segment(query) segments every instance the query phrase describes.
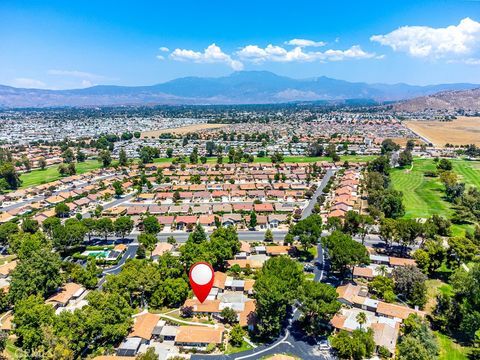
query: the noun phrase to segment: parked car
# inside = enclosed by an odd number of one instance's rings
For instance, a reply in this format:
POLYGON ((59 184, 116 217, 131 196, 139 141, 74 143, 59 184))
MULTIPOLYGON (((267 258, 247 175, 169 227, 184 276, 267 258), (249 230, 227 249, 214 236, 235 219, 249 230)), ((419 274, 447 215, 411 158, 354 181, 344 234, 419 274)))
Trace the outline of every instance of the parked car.
POLYGON ((309 263, 307 264, 305 264, 304 267, 304 271, 311 272, 315 271, 314 270, 314 265, 313 265, 309 263))

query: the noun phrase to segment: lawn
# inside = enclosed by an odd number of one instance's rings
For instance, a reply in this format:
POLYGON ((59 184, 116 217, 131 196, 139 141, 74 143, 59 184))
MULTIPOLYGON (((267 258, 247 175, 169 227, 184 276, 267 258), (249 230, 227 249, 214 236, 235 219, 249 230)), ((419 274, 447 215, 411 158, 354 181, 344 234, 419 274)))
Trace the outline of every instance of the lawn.
POLYGON ((445 295, 451 295, 453 292, 452 286, 438 279, 429 279, 426 281, 427 293, 427 303, 425 309, 429 314, 435 308, 437 301, 437 296, 441 293, 445 295))
POLYGON ((425 171, 435 171, 435 165, 432 159, 414 159, 413 169, 401 169, 397 168, 392 171, 391 175, 392 183, 394 188, 403 192, 403 197, 406 210, 405 218, 427 218, 435 214, 447 217, 451 216, 452 212, 449 203, 443 199, 444 189, 438 178, 426 177, 424 174, 425 171))
POLYGON ((229 342, 228 344, 225 351, 225 354, 232 354, 241 352, 246 351, 252 349, 252 348, 253 347, 246 342, 244 340, 240 346, 232 346, 229 342))
POLYGON ((12 261, 16 258, 16 255, 6 255, 4 256, 0 256, 0 265, 3 265, 8 263, 12 261))
MULTIPOLYGON (((20 178, 22 181, 22 188, 39 185, 55 181, 61 178, 61 177, 58 171, 58 165, 48 167, 43 170, 33 170, 30 172, 21 174, 20 178)), ((97 169, 101 167, 101 163, 96 160, 88 160, 81 163, 76 163, 77 174, 80 174, 97 169)))
POLYGON ((480 161, 456 160, 452 160, 454 170, 459 177, 459 181, 464 182, 468 185, 478 187, 476 188, 480 189, 480 161))
POLYGON ((11 338, 9 338, 6 343, 5 352, 7 355, 9 359, 19 359, 26 358, 26 354, 18 347, 16 346, 11 338))
POLYGON ((435 333, 437 337, 440 347, 440 351, 439 360, 467 360, 468 358, 467 353, 468 355, 468 348, 462 346, 456 343, 449 337, 443 334, 435 333))
MULTIPOLYGON (((441 183, 438 177, 428 177, 423 174, 427 171, 436 171, 436 165, 432 159, 422 159, 418 158, 414 160, 412 169, 402 169, 396 168, 392 170, 391 177, 394 188, 403 192, 404 203, 406 210, 405 218, 427 218, 435 214, 450 218, 453 212, 451 208, 451 204, 444 199, 444 187, 441 183)), ((459 177, 459 181, 465 182, 469 186, 477 186, 480 190, 480 162, 456 159, 452 161, 454 170, 459 177)), ((451 229, 454 236, 463 236, 466 230, 474 228, 470 225, 458 225, 454 224, 451 229)))

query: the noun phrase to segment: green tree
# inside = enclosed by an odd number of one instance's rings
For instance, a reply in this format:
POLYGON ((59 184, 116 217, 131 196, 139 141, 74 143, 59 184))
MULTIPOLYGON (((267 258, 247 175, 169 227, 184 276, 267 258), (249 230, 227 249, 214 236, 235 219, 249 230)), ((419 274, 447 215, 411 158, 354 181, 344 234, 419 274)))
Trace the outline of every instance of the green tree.
POLYGON ((423 232, 423 225, 420 223, 412 219, 398 219, 396 222, 396 229, 395 233, 397 242, 403 246, 404 252, 407 246, 411 246, 415 244, 417 240, 417 238, 421 236, 423 232))
POLYGON ((61 220, 57 217, 50 217, 46 219, 45 219, 42 224, 43 231, 51 238, 53 234, 53 231, 56 227, 61 225, 61 220))
POLYGON ((369 290, 373 293, 378 295, 378 297, 383 299, 387 302, 392 302, 386 300, 392 300, 392 297, 395 298, 395 295, 393 291, 395 287, 394 281, 390 278, 384 275, 379 275, 374 278, 368 285, 369 290))
POLYGON ((71 148, 67 148, 62 154, 63 162, 67 164, 72 163, 75 159, 74 153, 73 152, 71 148))
POLYGON ((111 219, 106 217, 105 218, 101 218, 96 221, 95 224, 95 229, 98 234, 103 235, 105 240, 107 240, 109 235, 113 233, 114 231, 114 225, 111 219))
POLYGON ((67 204, 66 204, 62 202, 62 203, 57 204, 55 207, 55 212, 56 216, 61 218, 65 217, 70 213, 70 209, 67 204))
POLYGON ((46 168, 47 164, 46 159, 44 157, 40 157, 38 161, 38 165, 41 170, 44 170, 46 168))
POLYGON ((397 223, 395 219, 386 218, 381 220, 380 227, 380 237, 385 243, 387 248, 389 248, 392 244, 394 240, 395 238, 396 240, 397 223))
POLYGON ((112 184, 113 187, 115 191, 115 196, 118 197, 122 196, 124 194, 124 190, 120 181, 114 181, 112 184))
POLYGON ((114 223, 114 227, 116 234, 122 238, 125 238, 125 236, 131 233, 134 227, 134 223, 130 216, 121 216, 116 219, 114 223))
POLYGON ((232 324, 236 323, 238 322, 237 313, 230 307, 226 307, 221 311, 220 315, 225 323, 232 324))
POLYGON ((87 229, 86 234, 88 237, 89 242, 91 239, 91 237, 96 229, 96 220, 92 218, 83 218, 81 221, 82 223, 85 227, 87 229))
POLYGON ((105 168, 110 166, 112 162, 111 153, 109 150, 101 150, 98 155, 98 159, 102 164, 103 168, 104 166, 105 168))
POLYGON ((415 359, 426 360, 438 359, 439 347, 435 334, 431 331, 425 320, 414 314, 411 314, 404 322, 403 331, 403 335, 398 346, 398 354, 400 359, 405 360, 411 360, 415 359))
POLYGON ((355 241, 348 235, 335 230, 331 235, 323 238, 323 243, 328 249, 333 270, 339 271, 342 276, 345 276, 347 270, 357 265, 369 264, 370 260, 367 250, 365 246, 355 241))
POLYGON ((6 162, 2 163, 0 161, 0 180, 3 180, 5 185, 3 186, 4 190, 15 190, 20 187, 21 183, 20 177, 16 170, 14 165, 10 162, 6 162))
POLYGON ((298 239, 306 251, 311 245, 312 245, 317 243, 321 235, 322 229, 322 220, 319 215, 313 214, 304 219, 297 222, 294 226, 290 227, 289 233, 298 238, 298 239))
POLYGON ((425 282, 428 278, 415 266, 396 267, 392 273, 395 283, 396 293, 404 295, 408 303, 412 305, 424 306, 427 300, 426 295, 427 288, 425 282))
POLYGON ((255 292, 254 296, 257 302, 257 326, 259 334, 267 339, 278 335, 281 329, 281 324, 285 317, 287 312, 287 306, 293 304, 294 300, 298 297, 298 291, 303 282, 303 271, 297 262, 287 257, 281 256, 268 259, 259 272, 254 287, 255 292))
POLYGON ((12 271, 11 276, 9 295, 15 305, 20 299, 25 299, 31 295, 38 295, 43 297, 51 293, 61 285, 62 281, 60 273, 60 260, 58 254, 52 253, 50 248, 42 248, 27 252, 23 250, 19 253, 23 255, 15 269, 12 271))
POLYGON ((331 339, 331 343, 337 354, 340 359, 349 359, 360 360, 365 358, 369 358, 372 356, 375 349, 375 344, 373 336, 373 331, 371 328, 366 331, 360 330, 354 330, 351 334, 344 330, 341 331, 331 339))
POLYGON ((149 347, 146 352, 141 354, 137 355, 136 360, 158 360, 159 358, 159 357, 155 352, 155 348, 153 347, 149 347))
POLYGON ((85 153, 83 152, 79 149, 80 150, 77 150, 76 158, 78 162, 85 162, 86 158, 87 158, 85 153))
POLYGON ((61 225, 55 227, 52 232, 52 238, 54 246, 58 249, 65 250, 77 246, 83 242, 84 238, 88 231, 88 230, 83 224, 83 223, 76 219, 68 219, 63 226, 61 225))
POLYGON ((133 311, 126 300, 121 295, 114 293, 108 293, 92 291, 87 296, 88 305, 82 308, 82 312, 89 323, 88 327, 91 340, 100 344, 114 344, 123 339, 128 333, 133 321, 131 317, 133 311))
POLYGON ((405 208, 402 201, 402 193, 398 191, 394 190, 389 190, 385 192, 381 202, 381 210, 387 218, 397 218, 402 217, 405 213, 405 208))
POLYGON ((267 229, 264 235, 264 241, 267 242, 272 242, 274 238, 271 229, 267 229))
POLYGON ((38 231, 39 227, 39 225, 38 221, 29 217, 28 218, 24 218, 21 224, 21 227, 22 231, 28 233, 33 234, 38 231))
POLYGON ((126 152, 124 148, 121 148, 119 152, 119 165, 122 166, 127 166, 128 162, 128 157, 126 152))
POLYGON ((382 155, 384 154, 388 154, 392 152, 397 151, 400 149, 400 146, 397 144, 391 139, 384 139, 381 145, 381 151, 382 155))
POLYGON ((255 229, 258 223, 257 221, 257 217, 256 212, 252 210, 250 214, 249 227, 251 229, 255 229))
POLYGON ((189 236, 189 240, 196 244, 199 244, 207 240, 207 235, 202 225, 198 224, 195 228, 193 232, 191 232, 189 236))
POLYGON ((237 323, 232 329, 230 333, 230 343, 234 346, 239 346, 243 343, 243 339, 246 334, 245 330, 239 325, 237 323))
POLYGON ((154 216, 147 216, 143 221, 143 225, 145 233, 156 235, 161 229, 161 227, 159 223, 157 218, 154 216))
POLYGON ((155 247, 157 242, 157 238, 156 235, 148 233, 141 233, 138 237, 138 242, 144 246, 144 247, 150 251, 154 251, 153 250, 155 247))
POLYGON ((0 227, 0 244, 5 245, 8 243, 12 235, 17 234, 19 231, 18 225, 12 222, 6 222, 8 223, 1 224, 0 227))
POLYGON ((367 320, 366 313, 364 312, 359 312, 356 317, 356 320, 360 326, 360 329, 362 329, 364 324, 368 321, 367 320))
POLYGON ((54 319, 54 309, 51 305, 46 305, 41 297, 32 295, 16 301, 15 314, 13 321, 15 326, 14 331, 19 340, 22 349, 28 351, 33 354, 38 350, 45 341, 43 329, 47 326, 52 326, 54 319))
POLYGON ((303 328, 308 334, 313 335, 320 332, 322 325, 326 325, 340 309, 341 305, 337 300, 337 294, 335 288, 329 285, 323 283, 311 281, 305 281, 302 286, 299 297, 301 301, 300 309, 302 313, 301 320, 303 324, 303 328))
POLYGON ((181 306, 184 303, 188 296, 189 291, 189 287, 186 281, 182 278, 168 278, 162 282, 161 287, 154 291, 151 298, 150 305, 155 308, 161 308, 162 306, 175 307, 181 306))
POLYGON ((413 157, 411 152, 407 150, 403 150, 399 155, 398 160, 398 164, 403 167, 405 166, 409 166, 411 165, 413 161, 413 157))

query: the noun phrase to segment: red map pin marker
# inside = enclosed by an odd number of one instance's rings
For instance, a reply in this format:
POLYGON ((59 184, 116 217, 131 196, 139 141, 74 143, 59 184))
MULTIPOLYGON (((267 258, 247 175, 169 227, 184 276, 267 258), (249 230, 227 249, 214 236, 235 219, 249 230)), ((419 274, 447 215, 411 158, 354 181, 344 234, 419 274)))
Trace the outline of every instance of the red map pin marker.
POLYGON ((214 271, 212 267, 209 263, 205 262, 199 262, 192 265, 189 272, 190 283, 194 293, 200 302, 203 303, 208 296, 213 285, 214 281, 214 271))

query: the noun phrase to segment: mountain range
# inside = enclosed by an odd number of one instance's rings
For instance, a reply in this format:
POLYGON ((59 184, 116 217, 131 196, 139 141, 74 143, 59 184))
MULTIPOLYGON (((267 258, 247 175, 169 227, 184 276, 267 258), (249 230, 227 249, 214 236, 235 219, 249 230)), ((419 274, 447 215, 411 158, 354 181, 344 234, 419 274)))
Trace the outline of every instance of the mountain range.
POLYGON ((370 84, 362 82, 351 82, 324 77, 319 77, 304 79, 295 79, 264 71, 239 71, 227 76, 214 78, 186 77, 150 86, 125 86, 99 85, 82 89, 62 90, 27 89, 0 85, 0 107, 7 108, 33 107, 135 105, 190 104, 251 104, 325 100, 329 102, 336 103, 351 99, 380 102, 399 101, 434 94, 441 91, 466 90, 477 88, 478 84, 461 83, 420 86, 404 84, 370 84))
POLYGON ((451 112, 460 109, 467 113, 476 113, 480 112, 480 88, 474 88, 476 89, 449 91, 444 91, 431 95, 423 96, 408 100, 399 102, 393 105, 394 110, 398 111, 415 112, 424 112, 428 111, 433 112, 451 112))

